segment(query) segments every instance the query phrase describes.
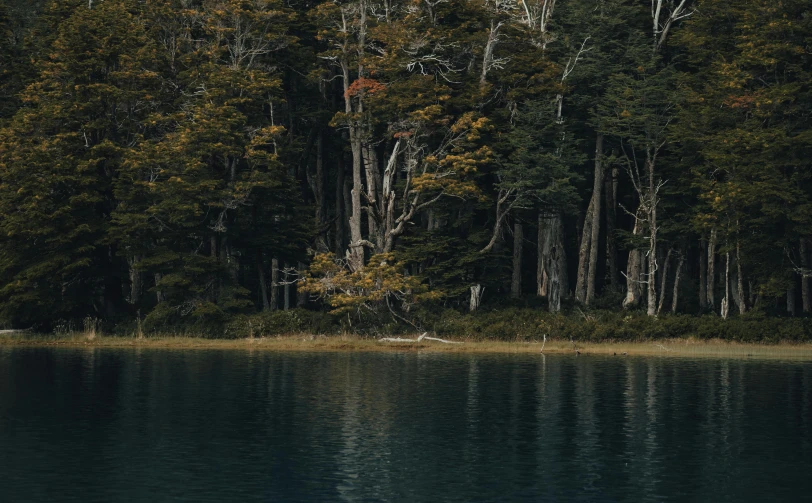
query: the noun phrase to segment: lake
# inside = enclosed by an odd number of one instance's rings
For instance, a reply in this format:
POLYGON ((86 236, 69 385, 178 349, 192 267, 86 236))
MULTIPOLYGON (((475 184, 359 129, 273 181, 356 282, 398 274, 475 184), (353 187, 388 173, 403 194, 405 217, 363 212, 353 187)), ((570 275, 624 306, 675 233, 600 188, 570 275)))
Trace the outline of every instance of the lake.
POLYGON ((294 501, 313 502, 346 501, 460 502, 475 501, 797 501, 812 498, 812 362, 803 362, 574 355, 497 355, 390 353, 284 353, 242 350, 81 349, 0 347, 0 501, 294 501))

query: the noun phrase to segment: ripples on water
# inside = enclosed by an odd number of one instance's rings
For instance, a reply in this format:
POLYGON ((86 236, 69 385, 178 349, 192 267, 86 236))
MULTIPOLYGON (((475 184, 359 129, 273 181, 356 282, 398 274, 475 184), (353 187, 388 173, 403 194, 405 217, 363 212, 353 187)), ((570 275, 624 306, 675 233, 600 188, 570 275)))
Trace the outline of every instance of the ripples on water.
POLYGON ((0 348, 0 500, 7 501, 488 501, 802 501, 812 495, 812 363, 582 356, 513 356, 324 353, 310 354, 255 352, 86 349, 72 350, 0 348))

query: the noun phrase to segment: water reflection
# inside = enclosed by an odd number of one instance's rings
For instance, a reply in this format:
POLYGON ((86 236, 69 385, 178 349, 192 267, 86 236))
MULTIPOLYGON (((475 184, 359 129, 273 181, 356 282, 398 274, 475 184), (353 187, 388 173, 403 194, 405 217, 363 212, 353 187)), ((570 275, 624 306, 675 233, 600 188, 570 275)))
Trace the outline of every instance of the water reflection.
POLYGON ((812 364, 807 363, 545 355, 513 357, 419 354, 280 354, 261 352, 0 348, 0 473, 4 473, 0 501, 164 501, 270 500, 275 501, 733 501, 800 500, 812 489, 812 364))

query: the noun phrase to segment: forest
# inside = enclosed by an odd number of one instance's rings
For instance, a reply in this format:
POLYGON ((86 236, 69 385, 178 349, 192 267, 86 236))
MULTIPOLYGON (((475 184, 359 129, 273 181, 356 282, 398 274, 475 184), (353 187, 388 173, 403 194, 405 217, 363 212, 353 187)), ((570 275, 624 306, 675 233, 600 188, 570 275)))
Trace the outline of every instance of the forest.
POLYGON ((812 3, 801 0, 0 0, 0 325, 49 331, 59 326, 88 323, 154 332, 183 330, 220 336, 237 330, 357 330, 365 334, 429 328, 501 312, 500 330, 526 319, 542 334, 550 320, 634 319, 649 331, 655 322, 683 326, 690 319, 708 320, 718 332, 754 319, 761 324, 802 322, 812 309, 812 3))

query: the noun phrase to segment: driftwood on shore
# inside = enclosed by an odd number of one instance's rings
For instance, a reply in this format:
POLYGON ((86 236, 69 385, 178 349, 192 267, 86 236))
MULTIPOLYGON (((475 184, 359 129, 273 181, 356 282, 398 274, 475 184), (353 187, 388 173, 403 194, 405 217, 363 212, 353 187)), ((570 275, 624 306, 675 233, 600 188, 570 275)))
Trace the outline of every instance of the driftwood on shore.
POLYGON ((420 342, 424 340, 435 341, 448 344, 463 344, 463 342, 451 341, 433 337, 429 337, 425 331, 422 335, 415 339, 401 338, 392 338, 388 337, 379 339, 379 342, 420 342))

